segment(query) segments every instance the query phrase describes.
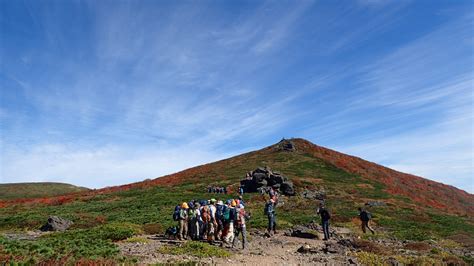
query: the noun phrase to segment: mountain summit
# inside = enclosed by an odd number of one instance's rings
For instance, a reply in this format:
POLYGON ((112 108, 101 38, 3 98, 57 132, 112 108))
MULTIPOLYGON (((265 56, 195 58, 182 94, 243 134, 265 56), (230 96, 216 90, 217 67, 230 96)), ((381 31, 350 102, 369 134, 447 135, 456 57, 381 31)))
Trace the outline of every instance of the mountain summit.
MULTIPOLYGON (((130 186, 191 184, 205 186, 214 182, 222 182, 228 185, 237 185, 239 180, 244 177, 245 173, 260 166, 268 166, 285 174, 295 183, 297 189, 301 190, 305 188, 325 189, 329 195, 346 195, 345 200, 350 200, 356 202, 372 199, 380 199, 404 206, 408 204, 415 208, 430 208, 441 209, 445 212, 460 215, 474 215, 474 195, 454 187, 413 175, 400 172, 365 160, 316 145, 309 141, 301 138, 283 139, 283 140, 266 148, 236 156, 231 158, 195 167, 173 174, 151 180, 133 184, 130 186)), ((107 190, 119 189, 122 187, 114 187, 107 190)))

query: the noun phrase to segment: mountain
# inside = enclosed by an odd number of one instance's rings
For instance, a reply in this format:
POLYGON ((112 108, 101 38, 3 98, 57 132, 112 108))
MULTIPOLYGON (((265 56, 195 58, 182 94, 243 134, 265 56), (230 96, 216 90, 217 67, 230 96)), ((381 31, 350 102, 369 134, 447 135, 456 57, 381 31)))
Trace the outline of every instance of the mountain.
MULTIPOLYGON (((0 201, 0 232, 23 232, 37 229, 42 226, 51 214, 74 221, 74 225, 65 233, 47 235, 30 242, 21 242, 0 235, 0 262, 28 262, 31 257, 36 262, 66 264, 51 258, 66 258, 72 263, 79 261, 100 264, 125 261, 118 247, 114 242, 137 234, 156 235, 177 224, 172 218, 173 208, 178 204, 196 199, 216 198, 222 200, 235 196, 235 190, 247 173, 260 167, 266 167, 287 177, 295 186, 296 196, 281 196, 277 209, 278 228, 282 230, 308 224, 318 220, 315 210, 323 197, 331 214, 331 225, 348 230, 352 241, 363 238, 366 253, 357 253, 360 260, 371 259, 364 264, 381 264, 396 256, 407 264, 448 264, 447 259, 455 260, 454 265, 462 265, 463 260, 472 265, 474 259, 470 251, 474 250, 474 195, 458 189, 419 177, 403 173, 351 156, 318 146, 304 139, 289 139, 265 148, 223 160, 191 168, 174 174, 130 184, 51 197, 13 199, 0 201), (368 236, 361 233, 357 207, 366 206, 372 214, 376 234, 368 236), (414 248, 422 247, 429 252, 419 253, 414 257, 399 248, 410 242, 414 248), (229 195, 207 193, 208 186, 225 186, 230 191, 229 195)), ((263 213, 266 198, 258 193, 244 193, 245 208, 252 216, 248 223, 249 230, 260 231, 266 227, 267 221, 263 213)), ((264 245, 267 240, 262 239, 254 245, 264 245)), ((132 243, 132 254, 140 246, 132 243)), ((156 250, 154 241, 149 248, 156 250)), ((32 236, 19 236, 28 239, 32 236)))
POLYGON ((152 185, 162 185, 191 184, 203 187, 214 182, 223 182, 230 185, 236 185, 245 173, 258 167, 267 165, 288 175, 294 183, 298 184, 300 189, 304 186, 315 188, 330 188, 329 193, 334 192, 346 194, 351 200, 358 202, 367 199, 385 198, 395 203, 398 199, 403 206, 410 201, 414 208, 435 208, 451 214, 466 215, 474 216, 474 195, 454 187, 413 175, 400 172, 365 160, 316 145, 304 139, 296 138, 294 139, 286 140, 260 150, 244 154, 216 162, 188 169, 184 171, 150 180, 121 186, 106 188, 98 191, 114 191, 136 187, 146 187, 152 185), (290 143, 295 147, 294 151, 284 151, 280 147, 286 143, 290 143), (336 173, 328 173, 327 168, 333 168, 336 173))
POLYGON ((0 200, 12 200, 21 199, 38 198, 59 196, 74 193, 88 191, 88 188, 80 187, 69 184, 62 183, 44 182, 38 182, 36 183, 14 183, 0 184, 0 200))

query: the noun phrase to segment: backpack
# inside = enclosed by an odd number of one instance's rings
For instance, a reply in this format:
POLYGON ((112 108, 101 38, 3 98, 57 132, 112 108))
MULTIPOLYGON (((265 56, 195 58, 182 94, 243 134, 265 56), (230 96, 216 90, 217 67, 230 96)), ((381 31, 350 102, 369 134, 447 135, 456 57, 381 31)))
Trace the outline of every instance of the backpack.
POLYGON ((265 215, 269 215, 269 214, 273 213, 274 209, 273 211, 273 203, 271 202, 267 202, 264 208, 264 213, 265 215))
POLYGON ((328 210, 324 209, 323 208, 320 212, 321 218, 324 221, 328 221, 331 217, 328 210))
POLYGON ((368 212, 364 210, 364 212, 363 210, 360 214, 360 219, 363 221, 369 221, 372 217, 372 215, 368 212))
POLYGON ((229 221, 235 222, 237 218, 237 212, 236 208, 230 208, 229 213, 229 221))
POLYGON ((244 225, 246 218, 247 220, 247 216, 244 209, 239 209, 238 213, 237 211, 236 219, 235 224, 236 222, 237 227, 241 227, 242 225, 243 223, 244 225))
POLYGON ((223 220, 223 206, 221 205, 217 205, 216 208, 216 212, 215 214, 216 220, 223 220))
POLYGON ((229 222, 230 216, 230 208, 226 206, 225 206, 223 210, 223 219, 225 222, 229 222))
POLYGON ((173 219, 174 221, 178 221, 179 219, 180 213, 180 209, 181 209, 179 205, 177 205, 174 210, 173 215, 173 219))

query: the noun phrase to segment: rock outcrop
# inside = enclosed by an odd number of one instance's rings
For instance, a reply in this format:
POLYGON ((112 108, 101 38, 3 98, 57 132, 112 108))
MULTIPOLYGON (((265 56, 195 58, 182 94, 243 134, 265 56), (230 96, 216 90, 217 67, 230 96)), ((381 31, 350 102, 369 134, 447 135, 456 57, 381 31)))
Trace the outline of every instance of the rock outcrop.
POLYGON ((72 221, 55 216, 50 216, 46 224, 42 226, 40 230, 43 231, 64 231, 68 229, 73 223, 72 221))
POLYGON ((244 189, 245 192, 263 192, 267 190, 267 188, 273 187, 275 189, 279 190, 282 194, 291 196, 295 194, 294 186, 292 182, 288 180, 288 178, 284 176, 280 173, 272 170, 268 167, 260 167, 252 171, 247 173, 246 178, 241 180, 240 184, 244 189))

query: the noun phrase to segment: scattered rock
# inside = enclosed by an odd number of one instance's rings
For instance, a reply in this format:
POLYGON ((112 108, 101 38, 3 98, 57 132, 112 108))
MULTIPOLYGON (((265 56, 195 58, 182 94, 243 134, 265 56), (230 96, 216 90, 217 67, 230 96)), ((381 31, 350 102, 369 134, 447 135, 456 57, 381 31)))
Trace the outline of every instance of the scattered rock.
POLYGON ((335 242, 326 242, 324 247, 320 250, 325 253, 339 254, 343 254, 345 253, 344 246, 342 246, 335 242))
POLYGON ((315 248, 310 246, 311 245, 305 244, 307 245, 304 245, 299 248, 298 248, 297 252, 305 254, 310 253, 317 253, 319 252, 318 249, 315 248))
POLYGON ((326 193, 324 189, 320 189, 322 190, 317 191, 319 190, 312 191, 310 190, 306 190, 302 192, 301 191, 301 196, 308 199, 313 199, 322 200, 322 201, 326 199, 326 193))
POLYGON ((73 223, 72 221, 56 216, 50 216, 46 224, 42 226, 40 230, 43 231, 64 231, 68 229, 73 223))
POLYGON ((391 257, 387 259, 386 262, 388 265, 393 266, 400 266, 404 264, 401 263, 396 259, 392 257, 391 257))
POLYGON ((287 181, 287 182, 282 183, 280 187, 280 192, 281 190, 282 194, 291 196, 295 195, 295 192, 293 183, 291 181, 287 181))
POLYGON ((295 237, 311 239, 320 239, 319 236, 319 234, 315 231, 303 226, 297 226, 291 229, 286 233, 285 234, 290 236, 295 237))
POLYGON ((365 204, 365 205, 371 207, 376 207, 384 206, 388 205, 384 202, 378 201, 370 201, 366 203, 365 204))

